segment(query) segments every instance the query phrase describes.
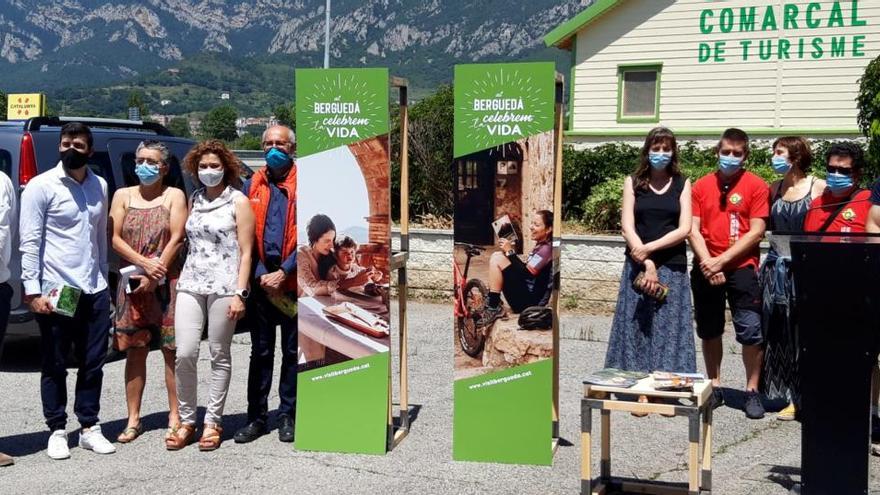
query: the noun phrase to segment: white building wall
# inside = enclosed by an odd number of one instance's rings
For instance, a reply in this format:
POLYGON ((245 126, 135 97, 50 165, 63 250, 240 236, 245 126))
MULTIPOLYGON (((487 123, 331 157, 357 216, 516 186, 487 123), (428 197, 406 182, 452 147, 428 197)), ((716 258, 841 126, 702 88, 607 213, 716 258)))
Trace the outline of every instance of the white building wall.
MULTIPOLYGON (((845 22, 844 28, 784 30, 782 14, 776 17, 781 30, 761 32, 760 28, 764 10, 769 3, 777 6, 776 13, 782 13, 784 4, 790 3, 805 9, 810 2, 773 0, 766 2, 734 0, 722 1, 686 0, 626 0, 588 25, 578 33, 574 42, 575 53, 572 134, 600 134, 606 131, 649 130, 655 123, 617 123, 618 66, 624 64, 662 62, 660 108, 660 124, 676 129, 714 132, 732 126, 753 129, 805 130, 850 131, 856 128, 858 81, 868 63, 880 54, 880 0, 862 0, 858 2, 858 18, 867 22, 864 26, 850 27, 852 1, 840 1, 845 22), (772 40, 775 48, 783 37, 795 44, 791 52, 796 57, 796 39, 822 37, 828 51, 832 36, 845 36, 847 55, 842 58, 831 58, 829 54, 819 59, 761 61, 757 53, 759 40, 772 40), (712 43, 726 41, 726 62, 698 63, 698 47, 701 42, 712 43), (756 32, 739 32, 739 8, 757 6, 756 32), (727 6, 734 9, 734 27, 731 33, 721 33, 717 23, 719 11, 727 6), (705 9, 713 9, 716 15, 713 32, 705 35, 700 31, 700 14, 705 9), (864 56, 853 58, 851 45, 853 36, 864 35, 864 56), (747 61, 742 60, 741 40, 753 40, 752 53, 747 61)), ((818 17, 827 22, 834 1, 822 1, 818 17)))

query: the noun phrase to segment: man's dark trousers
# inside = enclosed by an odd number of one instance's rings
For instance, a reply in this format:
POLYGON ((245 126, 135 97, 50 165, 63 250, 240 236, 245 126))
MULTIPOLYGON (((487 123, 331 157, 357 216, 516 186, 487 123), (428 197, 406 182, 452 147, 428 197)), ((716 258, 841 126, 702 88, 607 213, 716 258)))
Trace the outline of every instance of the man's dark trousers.
POLYGON ((278 410, 279 416, 288 416, 294 420, 297 389, 297 362, 298 338, 297 319, 286 316, 271 303, 262 287, 256 283, 248 302, 248 309, 252 326, 251 331, 251 354, 248 379, 248 422, 259 420, 266 421, 268 413, 268 397, 272 383, 277 325, 281 327, 281 342, 282 358, 279 388, 280 404, 278 410))
POLYGON ((42 366, 41 389, 44 416, 51 431, 65 429, 67 417, 66 359, 73 343, 76 359, 79 364, 75 389, 74 411, 81 426, 88 428, 98 423, 103 375, 102 368, 107 354, 110 329, 110 292, 106 289, 94 294, 81 294, 74 317, 67 317, 56 314, 36 315, 41 335, 42 366))

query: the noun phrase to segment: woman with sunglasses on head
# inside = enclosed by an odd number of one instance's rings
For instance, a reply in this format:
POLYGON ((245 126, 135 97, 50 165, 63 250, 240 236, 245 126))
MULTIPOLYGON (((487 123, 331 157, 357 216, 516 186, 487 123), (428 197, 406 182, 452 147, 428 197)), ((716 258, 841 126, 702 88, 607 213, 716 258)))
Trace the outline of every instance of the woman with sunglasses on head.
MULTIPOLYGON (((681 174, 678 162, 678 150, 675 136, 669 129, 658 127, 649 132, 644 143, 636 171, 625 179, 621 222, 627 250, 605 364, 606 367, 645 372, 659 371, 696 372, 696 364, 694 340, 692 335, 690 285, 687 273, 686 239, 691 230, 692 220, 690 181, 681 174), (666 293, 658 298, 659 291, 666 293)), ((645 403, 648 397, 642 396, 638 400, 645 403)), ((644 417, 647 413, 632 413, 644 417)))
MULTIPOLYGON (((799 403, 799 375, 797 363, 798 351, 794 312, 793 278, 790 272, 791 258, 779 242, 771 237, 771 246, 760 271, 763 304, 762 311, 762 325, 765 342, 765 355, 760 390, 768 399, 784 399, 789 403, 777 416, 778 420, 794 420, 799 403)), ((772 145, 772 167, 783 177, 770 185, 770 216, 768 222, 768 230, 778 233, 795 233, 803 231, 805 217, 813 200, 821 196, 826 186, 825 181, 809 174, 813 158, 809 142, 803 137, 788 136, 777 139, 772 145)))
POLYGON ((195 432, 197 397, 197 368, 202 331, 206 321, 211 365, 208 399, 199 449, 205 451, 215 450, 220 446, 222 434, 222 416, 231 376, 231 343, 236 322, 244 316, 252 264, 252 251, 255 235, 255 218, 247 198, 241 191, 241 164, 220 140, 209 140, 196 145, 184 159, 184 169, 192 176, 199 187, 191 198, 189 218, 186 223, 186 232, 189 243, 186 261, 179 279, 175 323, 177 350, 177 364, 176 368, 181 424, 166 441, 166 449, 179 450, 194 440, 195 432))
POLYGON ((129 418, 126 428, 116 439, 121 443, 129 443, 143 433, 140 410, 146 377, 146 361, 154 333, 159 338, 165 365, 165 380, 169 403, 169 434, 179 422, 178 403, 174 371, 176 359, 174 329, 176 286, 180 271, 179 252, 183 244, 184 226, 187 216, 186 197, 182 190, 166 185, 163 180, 168 172, 169 149, 159 141, 146 141, 139 144, 136 151, 135 173, 139 181, 138 185, 117 190, 113 197, 110 213, 111 223, 112 246, 122 259, 122 267, 132 265, 138 268, 138 274, 129 276, 129 283, 120 283, 117 290, 115 331, 113 340, 115 349, 126 353, 125 382, 129 418))

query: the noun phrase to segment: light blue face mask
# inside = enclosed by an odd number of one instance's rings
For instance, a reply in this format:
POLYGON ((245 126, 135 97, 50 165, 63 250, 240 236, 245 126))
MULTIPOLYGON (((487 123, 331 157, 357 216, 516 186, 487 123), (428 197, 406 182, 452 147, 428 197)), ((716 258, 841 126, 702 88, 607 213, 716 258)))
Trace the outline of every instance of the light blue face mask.
POLYGON ((852 187, 854 183, 852 176, 842 174, 835 172, 826 174, 826 184, 829 190, 835 195, 844 192, 852 187))
POLYGON ((719 168, 723 174, 729 176, 733 175, 739 171, 742 165, 743 160, 744 159, 732 156, 720 155, 719 158, 719 168))
POLYGON ((273 147, 266 152, 265 156, 267 165, 271 168, 276 170, 281 169, 290 165, 292 161, 291 157, 285 152, 277 148, 273 147))
POLYGON ((651 165, 654 169, 661 170, 665 169, 671 161, 672 153, 653 152, 649 152, 648 158, 651 165))
POLYGON ((157 182, 160 178, 159 166, 151 165, 145 162, 137 162, 135 169, 135 173, 143 185, 148 186, 157 182))
POLYGON ((779 155, 773 156, 771 161, 773 168, 777 174, 785 175, 791 168, 791 165, 786 157, 779 155))

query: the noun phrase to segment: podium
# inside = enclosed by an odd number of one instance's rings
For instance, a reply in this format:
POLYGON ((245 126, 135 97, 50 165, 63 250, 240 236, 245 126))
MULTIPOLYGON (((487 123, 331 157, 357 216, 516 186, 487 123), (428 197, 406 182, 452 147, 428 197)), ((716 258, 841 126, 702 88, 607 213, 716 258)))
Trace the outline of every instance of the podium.
POLYGON ((872 366, 877 362, 878 336, 880 328, 880 237, 864 234, 803 234, 789 237, 796 296, 796 319, 800 334, 799 357, 802 403, 799 413, 802 420, 802 454, 801 493, 805 495, 868 494, 870 442, 870 395, 872 366))

